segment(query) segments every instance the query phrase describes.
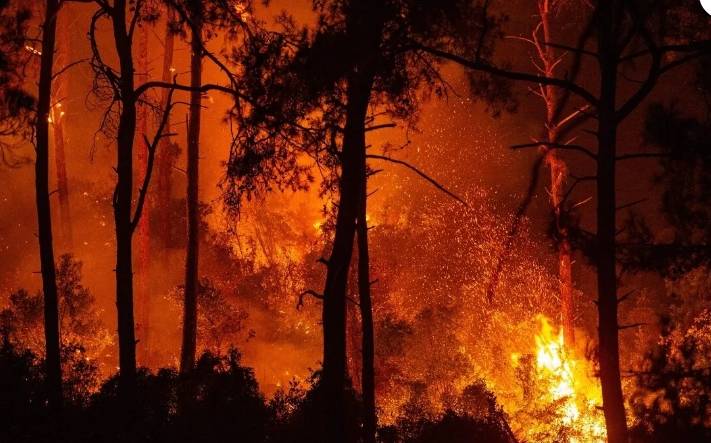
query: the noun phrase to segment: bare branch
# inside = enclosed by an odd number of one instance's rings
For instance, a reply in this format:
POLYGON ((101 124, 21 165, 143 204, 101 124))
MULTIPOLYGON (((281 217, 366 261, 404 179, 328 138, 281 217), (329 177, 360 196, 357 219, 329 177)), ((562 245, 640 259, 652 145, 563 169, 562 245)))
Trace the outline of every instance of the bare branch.
POLYGON ((648 323, 641 322, 639 323, 635 323, 624 325, 620 325, 618 326, 618 330, 623 330, 628 329, 635 328, 648 325, 648 323))
POLYGON ((641 199, 624 204, 617 207, 616 206, 616 210, 623 210, 631 207, 646 201, 649 199, 645 198, 642 198, 644 199, 641 199))
POLYGON ((513 219, 506 238, 502 252, 500 255, 486 291, 487 301, 492 304, 504 265, 512 249, 513 243, 525 214, 532 201, 539 183, 541 167, 544 163, 545 155, 539 155, 532 167, 531 176, 526 194, 524 198, 519 205, 513 219))
POLYGON ((548 77, 540 75, 503 69, 478 60, 470 60, 464 57, 441 50, 417 44, 415 48, 440 58, 454 62, 467 68, 488 73, 505 78, 561 87, 578 95, 595 107, 598 102, 597 98, 591 93, 581 86, 568 80, 548 77))
POLYGON ((618 304, 623 302, 629 298, 632 295, 638 291, 638 289, 634 289, 632 290, 631 290, 626 293, 618 298, 617 301, 618 304))
POLYGON ((175 89, 171 89, 168 94, 165 107, 162 117, 152 142, 149 142, 148 138, 144 134, 143 138, 148 150, 148 154, 146 170, 143 183, 139 191, 139 195, 134 215, 131 224, 131 233, 135 232, 141 217, 152 175, 155 157, 155 153, 160 140, 165 135, 164 131, 169 119, 171 110, 173 106, 172 97, 175 89))
POLYGON ((542 45, 575 53, 578 53, 596 58, 599 56, 597 52, 589 51, 579 47, 574 47, 556 43, 552 42, 541 42, 542 45))
POLYGON ((382 124, 370 126, 365 128, 366 133, 367 132, 388 128, 392 128, 397 127, 397 123, 384 123, 386 124, 382 124))
POLYGON ((454 199, 466 207, 470 208, 468 204, 462 199, 432 178, 420 170, 416 167, 402 160, 394 159, 390 157, 380 155, 372 154, 367 154, 366 157, 367 158, 382 160, 401 165, 411 170, 430 183, 438 189, 454 199))
POLYGON ((297 310, 302 308, 304 304, 304 298, 307 294, 319 300, 323 300, 324 296, 321 294, 316 292, 316 291, 310 289, 303 292, 299 295, 299 299, 296 306, 297 310))
POLYGON ((89 61, 90 59, 86 58, 82 58, 84 59, 77 60, 65 66, 53 74, 52 77, 53 81, 55 79, 73 67, 82 63, 89 61))
POLYGON ((598 156, 588 149, 580 145, 567 144, 550 142, 533 142, 535 143, 520 144, 511 146, 511 149, 515 150, 520 149, 538 147, 542 146, 551 149, 555 149, 568 150, 580 152, 586 155, 596 161, 598 156))

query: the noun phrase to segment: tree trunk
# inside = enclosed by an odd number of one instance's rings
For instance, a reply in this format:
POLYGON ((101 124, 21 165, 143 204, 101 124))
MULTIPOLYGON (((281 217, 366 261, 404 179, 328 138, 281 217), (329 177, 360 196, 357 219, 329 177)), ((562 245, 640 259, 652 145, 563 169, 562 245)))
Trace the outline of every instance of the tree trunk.
POLYGON ((598 110, 598 135, 597 190, 598 203, 597 208, 597 271, 599 326, 598 325, 600 376, 603 400, 603 409, 606 423, 608 443, 628 443, 628 438, 624 402, 621 385, 619 355, 618 328, 617 276, 616 271, 616 215, 615 170, 617 120, 616 113, 617 49, 616 41, 617 37, 615 24, 619 19, 619 3, 614 2, 600 2, 599 9, 598 50, 601 82, 598 110))
POLYGON ((345 125, 340 159, 341 173, 339 184, 340 193, 332 252, 327 264, 326 284, 323 294, 323 315, 324 351, 322 381, 326 403, 326 429, 328 442, 343 441, 346 437, 346 426, 348 422, 345 400, 347 370, 346 357, 346 291, 358 215, 362 205, 361 196, 365 188, 365 123, 374 81, 383 24, 379 19, 382 5, 378 0, 351 3, 346 19, 346 31, 353 46, 353 67, 347 78, 345 125))
MULTIPOLYGON (((566 346, 572 349, 575 343, 574 322, 574 308, 572 274, 572 251, 568 235, 568 230, 564 223, 562 203, 565 193, 565 181, 568 173, 566 163, 558 154, 556 150, 544 147, 546 151, 546 162, 550 170, 551 196, 551 202, 554 211, 555 223, 559 243, 558 250, 559 259, 558 263, 561 306, 561 315, 566 346)), ((540 0, 538 5, 543 35, 543 42, 535 40, 542 65, 541 73, 546 77, 555 78, 559 59, 554 47, 545 43, 554 41, 551 34, 552 25, 551 20, 553 6, 550 0, 540 0)), ((560 117, 561 97, 557 87, 549 85, 541 87, 543 98, 546 108, 546 141, 558 144, 560 136, 560 117)))
MULTIPOLYGON (((165 136, 160 140, 158 150, 156 154, 157 164, 157 182, 156 191, 154 220, 158 219, 158 226, 167 226, 171 221, 168 214, 168 210, 172 195, 171 179, 176 155, 171 136, 170 118, 165 125, 165 136)), ((164 45, 162 76, 163 82, 171 82, 173 74, 174 36, 170 25, 174 18, 175 11, 168 6, 164 45)), ((171 241, 171 229, 163 229, 156 232, 156 236, 163 248, 167 248, 171 241)), ((169 89, 163 89, 161 102, 164 110, 168 99, 169 89)))
MULTIPOLYGON (((152 214, 152 199, 149 194, 143 208, 137 230, 138 248, 138 258, 137 262, 138 272, 138 298, 140 302, 138 329, 140 333, 139 345, 141 366, 150 367, 150 296, 151 292, 150 277, 150 218, 152 214)), ((137 76, 146 81, 148 77, 148 39, 147 30, 141 28, 138 32, 139 38, 137 68, 137 76)), ((137 138, 139 146, 143 144, 140 140, 148 136, 148 125, 147 110, 145 105, 139 105, 137 111, 137 138)), ((142 147, 137 153, 139 166, 137 173, 142 175, 147 173, 148 165, 148 152, 147 147, 142 147)))
POLYGON ((132 204, 133 182, 133 149, 137 117, 134 93, 134 71, 131 40, 126 28, 126 0, 117 0, 111 11, 114 39, 120 66, 120 89, 122 105, 119 120, 117 140, 117 181, 113 201, 116 236, 116 291, 118 319, 119 361, 119 389, 127 415, 135 406, 134 402, 136 391, 136 345, 134 321, 133 279, 132 260, 132 204))
POLYGON ((361 203, 361 193, 363 189, 365 132, 365 121, 374 77, 355 72, 348 81, 346 119, 341 160, 340 194, 332 253, 328 261, 326 283, 324 291, 323 312, 324 345, 323 380, 328 416, 327 429, 328 441, 339 441, 345 435, 346 429, 345 391, 346 387, 346 293, 348 274, 351 262, 356 225, 356 221, 361 203))
MULTIPOLYGON (((363 442, 368 443, 375 443, 376 439, 377 420, 375 399, 374 350, 374 333, 369 266, 368 229, 366 216, 367 212, 367 168, 365 162, 364 154, 361 168, 363 172, 360 209, 357 221, 358 255, 358 272, 359 304, 361 320, 362 337, 361 382, 364 413, 363 420, 363 442)), ((363 149, 365 155, 365 145, 363 149)))
MULTIPOLYGON (((65 73, 55 78, 53 84, 53 95, 57 102, 50 112, 54 134, 54 144, 55 164, 57 180, 57 192, 59 204, 59 214, 61 230, 61 245, 66 250, 72 250, 73 242, 68 180, 66 166, 64 123, 66 108, 60 100, 68 96, 68 83, 65 78, 65 73)), ((59 37, 59 44, 65 46, 56 52, 55 64, 63 68, 69 61, 70 44, 67 20, 57 17, 57 33, 59 37)))
POLYGON ((202 24, 201 20, 202 12, 201 2, 197 1, 192 4, 191 80, 190 113, 188 132, 187 163, 187 242, 185 272, 183 332, 180 370, 181 374, 188 374, 194 366, 196 351, 198 279, 199 237, 199 203, 198 198, 199 148, 201 105, 202 93, 198 90, 201 86, 202 62, 202 24))
MULTIPOLYGON (((557 153, 555 149, 550 149, 546 154, 546 162, 549 166, 551 186, 550 192, 551 196, 551 201, 554 211, 555 225, 558 238, 558 264, 561 307, 561 315, 565 344, 570 350, 575 344, 573 284, 572 279, 572 250, 568 233, 568 229, 565 223, 562 205, 565 192, 565 179, 567 175, 567 167, 564 161, 557 153)), ((554 128, 555 122, 549 121, 547 125, 549 129, 547 142, 558 143, 559 139, 557 132, 554 128)))
POLYGON ((54 415, 62 410, 62 382, 60 352, 60 340, 57 285, 53 246, 51 212, 49 190, 49 127, 56 26, 56 21, 59 10, 58 0, 47 0, 42 35, 42 49, 36 122, 36 147, 35 184, 38 225, 38 233, 44 302, 45 359, 49 406, 54 415))

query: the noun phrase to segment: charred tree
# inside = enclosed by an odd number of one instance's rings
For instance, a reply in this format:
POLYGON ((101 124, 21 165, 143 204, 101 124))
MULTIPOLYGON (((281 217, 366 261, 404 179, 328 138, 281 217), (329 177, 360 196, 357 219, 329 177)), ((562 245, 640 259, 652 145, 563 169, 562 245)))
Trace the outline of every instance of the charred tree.
POLYGON ((612 1, 599 3, 598 60, 600 72, 597 138, 598 142, 597 163, 597 231, 596 235, 597 249, 596 253, 598 296, 598 327, 600 378, 602 390, 603 406, 609 442, 614 443, 628 442, 627 424, 620 376, 618 318, 616 248, 616 197, 615 178, 617 129, 618 123, 616 103, 619 54, 617 29, 619 29, 619 14, 623 13, 621 2, 612 1))
POLYGON ((191 47, 191 87, 188 129, 187 164, 187 239, 185 269, 184 296, 183 330, 180 367, 181 374, 185 375, 191 372, 195 362, 197 333, 197 299, 199 287, 198 274, 199 246, 199 226, 200 222, 199 207, 199 151, 201 104, 202 93, 199 89, 202 85, 202 57, 203 53, 202 38, 202 19, 203 9, 200 1, 191 2, 191 20, 190 24, 192 36, 191 47))
POLYGON ((42 48, 35 132, 36 136, 35 187, 38 224, 38 233, 44 304, 45 359, 49 406, 53 413, 58 414, 62 408, 62 380, 60 354, 60 340, 57 281, 53 244, 51 211, 49 185, 49 128, 57 16, 59 12, 59 0, 47 0, 44 21, 42 28, 42 48))

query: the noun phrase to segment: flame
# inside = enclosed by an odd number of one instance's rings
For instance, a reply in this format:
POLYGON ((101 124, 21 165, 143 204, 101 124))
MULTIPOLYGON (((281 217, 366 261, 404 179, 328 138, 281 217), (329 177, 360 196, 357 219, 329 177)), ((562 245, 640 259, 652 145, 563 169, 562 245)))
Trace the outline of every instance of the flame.
MULTIPOLYGON (((536 317, 541 327, 535 337, 535 382, 538 394, 535 403, 543 410, 553 410, 555 418, 549 425, 553 429, 562 429, 567 437, 564 441, 571 443, 604 443, 606 439, 606 431, 603 417, 600 410, 601 394, 598 381, 591 376, 592 368, 589 360, 576 358, 574 351, 566 348, 564 340, 563 330, 554 328, 545 316, 541 315, 536 317)), ((512 354, 512 359, 516 365, 520 359, 520 354, 512 354)))
POLYGON ((43 52, 29 45, 25 45, 25 47, 24 47, 26 51, 34 55, 41 56, 43 52))
POLYGON ((58 103, 50 107, 50 114, 47 119, 48 123, 53 124, 58 124, 64 117, 66 113, 63 109, 62 103, 58 103))
POLYGON ((233 5, 235 12, 240 19, 244 22, 247 22, 251 17, 251 15, 247 8, 246 4, 241 1, 238 1, 233 5))

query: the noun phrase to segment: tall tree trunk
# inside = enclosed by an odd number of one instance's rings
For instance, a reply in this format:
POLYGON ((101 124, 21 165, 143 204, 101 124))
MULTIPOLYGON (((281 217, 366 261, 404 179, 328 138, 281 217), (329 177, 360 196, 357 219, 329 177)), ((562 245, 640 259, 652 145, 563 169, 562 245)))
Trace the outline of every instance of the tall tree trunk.
MULTIPOLYGON (((549 168, 551 187, 550 191, 558 240, 558 263, 561 306, 561 314, 565 343, 571 349, 574 345, 575 340, 574 325, 574 308, 572 274, 571 247, 567 228, 564 223, 562 203, 565 193, 565 183, 568 172, 565 162, 555 149, 543 148, 547 149, 546 162, 549 168)), ((544 76, 555 79, 559 59, 554 47, 546 43, 554 41, 551 35, 551 17, 553 13, 551 0, 539 0, 539 11, 544 42, 535 40, 542 65, 541 71, 544 76)), ((558 144, 560 136, 560 118, 561 96, 557 87, 541 85, 541 89, 546 108, 546 141, 558 144)))
MULTIPOLYGON (((170 221, 168 213, 169 203, 172 197, 171 180, 176 155, 171 136, 171 124, 169 118, 165 127, 165 136, 161 139, 156 157, 158 178, 157 182, 155 203, 153 207, 155 211, 154 218, 159 220, 157 226, 167 226, 170 221)), ((173 74, 174 34, 171 28, 171 23, 174 19, 175 11, 168 6, 164 42, 162 77, 163 82, 171 82, 173 74)), ((165 249, 171 241, 170 229, 163 229, 156 233, 161 244, 165 249)), ((167 104, 169 89, 163 89, 161 101, 164 109, 167 104)))
POLYGON ((332 253, 328 261, 326 283, 324 291, 323 310, 324 348, 323 371, 323 383, 328 411, 327 428, 328 441, 338 441, 344 437, 346 430, 345 390, 346 385, 346 293, 348 274, 351 262, 356 226, 356 221, 361 203, 365 138, 365 122, 373 79, 372 75, 368 76, 361 73, 355 73, 350 76, 348 84, 346 118, 341 159, 340 194, 332 253))
MULTIPOLYGON (((358 272, 359 304, 361 320, 362 338, 361 384, 364 413, 363 420, 363 442, 368 443, 375 443, 376 439, 377 420, 375 398, 374 349, 374 332, 369 265, 367 210, 367 167, 365 163, 365 155, 363 155, 363 163, 361 167, 363 172, 360 210, 357 221, 358 257, 358 272)), ((363 149, 365 154, 365 145, 363 149)))
POLYGON ((599 14, 598 45, 600 77, 600 95, 598 110, 597 212, 597 272, 599 327, 598 325, 600 376, 603 400, 603 407, 609 443, 628 443, 628 438, 623 395, 621 385, 619 357, 617 284, 616 263, 616 247, 615 243, 616 229, 615 161, 616 153, 617 122, 616 109, 616 89, 618 62, 616 23, 620 20, 621 8, 617 1, 599 3, 599 14))
MULTIPOLYGON (((149 193, 143 208, 137 230, 138 248, 138 297, 140 301, 139 320, 139 328, 140 335, 139 346, 141 365, 150 367, 150 309, 151 303, 150 296, 151 292, 150 259, 150 218, 152 214, 152 199, 149 193)), ((138 31, 139 38, 137 68, 137 76, 147 82, 148 76, 148 36, 146 28, 138 31)), ((137 109, 137 140, 141 140, 148 135, 148 113, 145 105, 139 105, 137 109)), ((148 153, 147 148, 138 150, 138 174, 146 174, 148 167, 148 153)))
POLYGON ((119 389, 128 415, 135 406, 134 402, 136 391, 136 345, 134 319, 132 252, 132 233, 133 149, 137 115, 134 91, 134 70, 131 39, 127 31, 126 20, 126 0, 116 0, 111 12, 115 45, 120 65, 120 78, 121 112, 119 119, 117 142, 117 181, 113 201, 116 236, 116 299, 118 318, 119 364, 119 389))
POLYGON ((347 369, 346 358, 346 291, 358 215, 362 205, 361 195, 365 188, 365 125, 375 74, 383 25, 380 19, 382 3, 377 0, 369 0, 350 4, 346 20, 346 32, 354 46, 353 51, 354 66, 347 78, 345 121, 340 159, 341 173, 339 185, 340 193, 332 252, 327 264, 326 284, 323 294, 323 314, 324 350, 322 379, 327 411, 326 424, 327 442, 343 441, 346 437, 347 414, 345 400, 347 369))
POLYGON ((56 271, 54 258, 49 187, 49 125, 55 43, 56 23, 59 6, 58 0, 47 0, 42 35, 42 49, 36 122, 36 145, 35 184, 38 225, 38 233, 44 302, 45 358, 49 408, 57 415, 62 408, 62 382, 60 352, 60 339, 56 271))
POLYGON ((190 372, 194 366, 196 350, 198 277, 199 239, 199 202, 198 198, 199 172, 199 148, 201 105, 202 93, 198 90, 201 86, 202 62, 202 6, 200 0, 192 3, 191 81, 190 112, 188 131, 187 164, 187 242, 185 272, 183 329, 180 371, 184 375, 190 372))
MULTIPOLYGON (((68 95, 68 82, 65 73, 57 77, 53 83, 53 96, 57 102, 50 112, 54 135, 54 150, 57 181, 57 190, 61 231, 61 245, 66 250, 71 250, 73 243, 68 181, 66 163, 64 123, 65 107, 61 101, 68 95)), ((57 16, 57 33, 59 37, 59 44, 64 46, 56 52, 55 64, 62 68, 70 61, 69 55, 71 46, 67 18, 61 19, 57 16)))

